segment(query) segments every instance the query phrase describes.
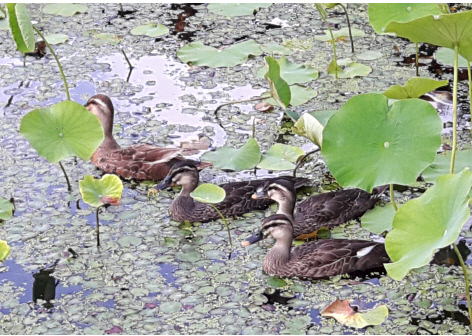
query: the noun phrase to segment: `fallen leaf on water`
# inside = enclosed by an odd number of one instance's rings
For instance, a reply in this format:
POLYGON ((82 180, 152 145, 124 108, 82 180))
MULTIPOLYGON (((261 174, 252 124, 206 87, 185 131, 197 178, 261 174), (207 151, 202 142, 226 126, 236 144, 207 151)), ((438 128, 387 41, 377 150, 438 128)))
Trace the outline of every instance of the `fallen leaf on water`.
POLYGON ((343 301, 337 300, 323 310, 321 314, 322 316, 335 318, 338 322, 347 326, 357 328, 363 328, 372 325, 379 325, 384 322, 388 315, 388 309, 386 305, 380 305, 371 310, 364 312, 358 312, 349 305, 350 301, 347 299, 343 301))
POLYGON ((267 112, 273 108, 273 107, 274 106, 269 103, 265 102, 261 102, 256 104, 255 104, 254 108, 259 111, 263 112, 267 112))

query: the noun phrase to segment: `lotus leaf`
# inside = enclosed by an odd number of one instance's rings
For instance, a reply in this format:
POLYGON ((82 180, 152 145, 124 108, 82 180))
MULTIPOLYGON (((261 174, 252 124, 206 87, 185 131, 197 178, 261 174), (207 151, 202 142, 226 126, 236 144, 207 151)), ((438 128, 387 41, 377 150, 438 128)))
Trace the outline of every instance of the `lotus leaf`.
POLYGON ((292 53, 292 50, 284 46, 280 45, 275 42, 268 42, 260 47, 262 51, 269 53, 284 55, 288 55, 292 53))
POLYGON ((278 105, 285 109, 290 104, 291 98, 291 91, 288 85, 284 79, 280 77, 280 67, 278 62, 274 58, 266 56, 265 59, 267 70, 266 74, 264 76, 269 83, 270 87, 270 94, 278 105))
POLYGON ((428 102, 417 99, 401 100, 396 102, 389 106, 387 98, 381 94, 361 94, 350 99, 330 118, 323 132, 322 154, 329 169, 340 185, 356 187, 369 191, 375 186, 394 183, 399 184, 409 184, 414 182, 419 173, 433 161, 437 150, 441 142, 442 122, 436 111, 428 102))
POLYGON ((60 44, 65 42, 69 39, 68 35, 64 34, 48 34, 50 35, 45 35, 45 38, 48 43, 52 45, 60 44))
POLYGON ((84 12, 88 9, 88 7, 82 4, 60 3, 56 3, 58 4, 48 4, 43 7, 43 12, 47 13, 48 14, 66 16, 70 16, 84 12))
POLYGON ((304 136, 310 140, 318 146, 321 147, 322 143, 322 135, 324 127, 314 116, 308 113, 304 113, 296 122, 293 127, 293 132, 302 136, 304 136))
POLYGON ((258 164, 261 158, 260 148, 257 142, 254 138, 249 138, 245 145, 238 149, 230 147, 222 147, 213 152, 207 152, 202 157, 202 161, 208 161, 213 163, 213 168, 218 169, 240 171, 253 168, 258 164))
MULTIPOLYGON (((436 60, 441 63, 452 67, 454 66, 454 52, 452 49, 446 48, 440 48, 436 51, 435 56, 436 60)), ((458 61, 458 67, 467 67, 467 60, 460 55, 459 54, 458 61)))
POLYGON ((0 262, 3 262, 9 254, 10 252, 10 247, 7 242, 0 239, 0 262))
POLYGON ((374 60, 379 58, 383 56, 383 53, 380 51, 370 50, 369 50, 362 52, 363 53, 357 55, 357 58, 361 60, 374 60))
POLYGON ((380 305, 371 310, 364 312, 358 312, 351 307, 348 300, 341 301, 338 299, 331 304, 321 312, 322 316, 331 317, 335 318, 340 323, 350 327, 359 328, 364 328, 368 326, 382 324, 388 316, 388 309, 386 305, 380 305))
MULTIPOLYGON (((332 31, 334 39, 338 39, 348 37, 349 37, 349 30, 347 27, 337 31, 332 31)), ((314 36, 316 40, 330 42, 331 40, 331 35, 329 32, 329 30, 325 30, 325 35, 314 36)), ((351 31, 352 33, 352 37, 364 37, 365 35, 364 31, 354 28, 353 27, 351 31)))
POLYGON ((98 118, 86 109, 83 105, 70 101, 65 101, 54 105, 49 108, 37 109, 32 111, 25 115, 21 121, 20 132, 29 142, 37 152, 51 162, 57 162, 69 156, 75 155, 84 160, 88 160, 104 139, 103 129, 98 118))
MULTIPOLYGON (((277 60, 280 67, 280 77, 282 77, 289 86, 296 83, 304 83, 309 82, 318 78, 319 74, 317 70, 312 67, 294 63, 290 62, 287 58, 283 57, 277 60)), ((262 68, 257 71, 257 75, 260 77, 264 77, 267 68, 262 68)))
POLYGON ((109 174, 105 174, 101 179, 94 179, 94 177, 90 175, 86 175, 83 180, 79 180, 79 186, 80 192, 84 201, 88 204, 94 207, 99 207, 105 204, 110 204, 109 200, 110 198, 118 201, 118 204, 121 198, 123 189, 123 184, 118 176, 109 174))
POLYGON ((121 39, 120 37, 114 34, 108 33, 99 33, 93 35, 92 43, 99 46, 102 45, 109 43, 110 44, 116 45, 120 43, 121 39))
POLYGON ((418 98, 426 93, 448 84, 448 80, 439 81, 427 78, 415 77, 416 78, 411 78, 406 82, 404 86, 396 85, 391 87, 384 92, 385 96, 391 99, 396 99, 398 100, 403 99, 418 98))
POLYGON ((13 213, 14 205, 8 200, 2 197, 0 197, 0 220, 7 220, 12 217, 13 213))
POLYGON ((143 35, 151 37, 155 37, 164 35, 168 33, 169 29, 165 26, 159 23, 157 27, 154 23, 149 23, 151 24, 141 25, 136 27, 131 30, 131 34, 134 35, 143 35))
MULTIPOLYGON (((425 181, 429 183, 435 183, 438 177, 445 174, 448 174, 450 169, 451 151, 447 151, 447 152, 436 155, 434 162, 430 165, 422 172, 422 176, 425 181)), ((465 168, 472 169, 472 149, 467 149, 469 150, 457 151, 455 159, 455 164, 454 168, 456 172, 461 171, 465 168)))
POLYGON ((297 147, 277 143, 272 146, 266 153, 262 155, 262 158, 257 167, 262 169, 273 170, 291 170, 295 168, 294 162, 296 162, 299 157, 304 155, 305 153, 303 150, 297 147))
POLYGON ((198 187, 189 195, 199 202, 205 203, 209 203, 214 204, 219 203, 225 199, 226 194, 224 189, 216 185, 208 183, 198 185, 198 187))
POLYGON ((421 197, 409 201, 398 210, 393 220, 393 230, 386 236, 386 250, 393 263, 385 264, 386 269, 391 277, 400 281, 411 269, 421 267, 428 264, 436 250, 454 243, 458 237, 463 226, 469 218, 470 212, 468 204, 469 198, 468 194, 472 186, 472 174, 467 168, 460 173, 443 175, 438 178, 436 184, 427 190, 421 197))
POLYGON ((313 111, 308 113, 310 114, 316 118, 321 124, 323 127, 326 126, 327 123, 329 119, 333 115, 338 111, 336 110, 324 110, 320 111, 313 111))
POLYGON ((216 14, 223 15, 223 16, 232 17, 248 15, 253 15, 254 11, 256 11, 260 8, 265 8, 269 7, 272 3, 210 3, 208 6, 208 10, 216 14))
MULTIPOLYGON (((349 59, 343 59, 337 61, 338 69, 338 78, 351 78, 363 76, 367 76, 372 70, 372 68, 366 65, 354 62, 349 59)), ((330 64, 328 68, 328 73, 333 76, 335 76, 335 64, 334 59, 330 64)))
POLYGON ((34 31, 29 14, 25 4, 23 3, 15 4, 17 3, 7 3, 6 7, 8 15, 8 20, 12 35, 15 42, 19 51, 24 52, 30 52, 34 51, 35 47, 35 42, 34 31))
POLYGON ((282 279, 276 276, 271 276, 267 278, 268 284, 272 287, 283 287, 287 285, 287 283, 282 279))
POLYGON ((184 62, 191 62, 195 65, 199 66, 220 67, 232 67, 246 62, 249 55, 258 55, 262 54, 262 50, 260 49, 260 45, 253 40, 242 42, 223 49, 218 49, 204 45, 200 41, 191 43, 183 47, 177 52, 177 56, 184 62))
POLYGON ((373 209, 368 211, 361 219, 362 227, 363 228, 375 234, 380 235, 381 233, 392 230, 393 220, 396 212, 391 202, 383 207, 378 206, 373 209))

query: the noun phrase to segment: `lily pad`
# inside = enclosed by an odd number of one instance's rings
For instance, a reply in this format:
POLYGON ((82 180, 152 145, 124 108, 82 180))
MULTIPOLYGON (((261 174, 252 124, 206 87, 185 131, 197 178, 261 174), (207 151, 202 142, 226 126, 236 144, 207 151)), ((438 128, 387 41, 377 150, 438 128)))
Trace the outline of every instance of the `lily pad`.
POLYGON ((294 133, 298 134, 307 138, 320 147, 321 147, 322 143, 322 137, 324 126, 312 115, 308 113, 304 113, 297 121, 294 125, 292 129, 294 133))
POLYGON ((440 81, 427 78, 415 77, 409 79, 404 86, 396 85, 391 87, 384 92, 385 96, 391 99, 403 99, 418 98, 426 93, 448 84, 448 80, 440 81))
POLYGON ((262 51, 269 53, 277 54, 282 55, 288 55, 292 53, 292 50, 275 42, 272 41, 261 45, 261 47, 260 47, 262 51))
POLYGON ((267 70, 266 74, 264 76, 269 83, 270 87, 270 94, 278 105, 285 109, 286 109, 291 101, 291 91, 286 81, 281 77, 280 68, 278 61, 271 57, 265 57, 265 59, 267 70))
POLYGON ((292 95, 290 103, 291 106, 298 106, 303 104, 309 101, 318 95, 318 92, 310 87, 306 87, 298 85, 291 85, 290 87, 291 95, 292 95))
POLYGON ((22 52, 30 52, 34 51, 35 47, 35 42, 34 31, 28 11, 24 3, 8 3, 5 5, 7 11, 9 24, 13 38, 17 46, 17 49, 22 52))
POLYGON ((224 189, 216 185, 208 183, 198 185, 198 187, 189 195, 199 202, 204 203, 209 203, 214 204, 219 203, 225 199, 226 194, 224 189))
MULTIPOLYGON (((447 152, 436 155, 434 162, 430 165, 422 172, 422 176, 425 181, 429 183, 435 183, 438 177, 445 174, 448 174, 450 169, 451 155, 451 151, 447 151, 447 152)), ((467 149, 469 150, 457 151, 456 153, 454 169, 456 173, 466 168, 472 169, 472 149, 467 149)))
POLYGON ((266 153, 262 155, 262 158, 257 167, 262 169, 273 170, 293 170, 295 167, 294 161, 295 163, 299 157, 304 155, 305 153, 303 150, 297 147, 277 143, 272 146, 266 153))
POLYGON ((357 58, 361 60, 374 60, 379 58, 383 56, 383 53, 380 51, 371 50, 367 50, 357 55, 357 58))
POLYGON ((37 109, 30 112, 21 119, 20 132, 37 152, 51 162, 57 162, 69 156, 77 156, 84 160, 88 160, 104 139, 103 127, 97 117, 87 110, 83 105, 70 101, 64 101, 51 106, 50 108, 37 109))
POLYGON ((48 34, 50 35, 45 35, 45 38, 48 43, 52 45, 55 45, 63 43, 69 40, 69 36, 65 34, 48 34))
POLYGON ((367 211, 361 219, 362 227, 363 228, 375 234, 380 235, 381 233, 392 230, 393 220, 396 212, 391 202, 384 206, 385 207, 378 206, 371 210, 367 211))
POLYGON ((0 262, 3 262, 9 254, 10 252, 10 247, 7 242, 0 239, 0 262))
POLYGON ((283 287, 287 285, 287 283, 282 279, 276 276, 269 276, 267 280, 268 284, 272 287, 283 287))
MULTIPOLYGON (((277 60, 280 67, 280 76, 285 80, 288 85, 291 85, 297 83, 304 83, 309 82, 318 78, 319 74, 317 70, 312 67, 294 63, 290 62, 287 58, 283 57, 277 60)), ((262 78, 267 70, 263 67, 257 71, 257 76, 262 78)))
POLYGON ((133 35, 143 35, 151 37, 155 37, 164 35, 168 33, 169 29, 165 26, 159 23, 157 27, 154 23, 149 23, 151 24, 141 25, 136 27, 132 29, 130 33, 133 35))
MULTIPOLYGON (((436 60, 441 63, 452 67, 454 66, 454 52, 452 49, 446 48, 440 48, 436 51, 435 56, 436 60)), ((458 57, 458 67, 467 67, 467 60, 460 55, 458 57)))
POLYGON ((253 40, 242 42, 223 49, 218 49, 203 45, 203 43, 199 41, 191 43, 183 47, 177 52, 177 56, 185 63, 190 62, 197 66, 222 67, 232 67, 247 61, 249 55, 258 55, 262 54, 262 50, 260 49, 260 45, 253 40))
POLYGON ((443 175, 438 178, 436 184, 427 190, 421 197, 409 201, 398 210, 394 218, 392 231, 387 235, 385 244, 387 252, 393 262, 385 265, 389 275, 396 280, 401 280, 412 269, 421 267, 428 264, 436 250, 449 245, 456 241, 463 226, 469 218, 470 214, 468 203, 469 199, 468 195, 472 186, 472 174, 467 168, 459 173, 443 175))
POLYGON ((109 44, 116 45, 120 43, 121 39, 120 37, 114 34, 110 33, 99 33, 93 35, 92 43, 99 46, 106 44, 109 44))
POLYGON ((437 4, 433 3, 370 3, 368 7, 369 19, 370 23, 377 34, 383 34, 385 31, 388 24, 393 21, 400 22, 405 22, 429 15, 440 15, 441 12, 437 4))
POLYGON ((0 197, 0 220, 7 220, 11 218, 13 214, 14 205, 8 200, 2 197, 0 197))
POLYGON ((254 138, 249 138, 245 145, 238 149, 231 147, 222 147, 213 152, 207 152, 201 157, 202 161, 208 161, 213 163, 213 168, 218 169, 240 171, 253 168, 258 164, 261 158, 260 148, 257 142, 254 138))
POLYGON ((84 12, 88 9, 88 7, 82 4, 60 3, 56 3, 58 4, 48 4, 43 7, 43 12, 47 13, 48 14, 66 16, 70 16, 84 12))
POLYGON ((331 304, 321 312, 322 316, 335 318, 340 323, 350 327, 359 328, 364 328, 369 326, 382 324, 388 316, 388 309, 386 305, 380 305, 371 310, 363 312, 358 312, 351 307, 348 300, 341 301, 337 298, 336 301, 331 304))
POLYGON ((119 177, 115 175, 107 174, 100 179, 94 179, 94 177, 90 175, 86 175, 83 180, 79 180, 79 186, 80 192, 83 198, 84 202, 94 207, 98 207, 110 203, 102 201, 104 197, 115 199, 119 201, 121 198, 123 189, 123 185, 119 177))
MULTIPOLYGON (((334 39, 349 37, 349 29, 346 27, 336 31, 332 31, 334 39)), ((330 42, 331 40, 331 35, 329 32, 329 30, 325 30, 325 35, 321 35, 315 36, 315 40, 330 42)), ((365 35, 364 31, 360 30, 361 29, 352 28, 351 31, 353 39, 355 37, 364 37, 365 35)))
MULTIPOLYGON (((351 61, 350 59, 343 59, 337 61, 338 69, 338 78, 351 78, 367 76, 371 71, 372 73, 372 68, 369 66, 351 61)), ((328 68, 328 73, 333 76, 335 76, 335 64, 334 59, 330 64, 328 68)))
POLYGON ((243 16, 248 15, 253 15, 255 11, 259 10, 259 8, 265 8, 269 7, 272 3, 210 3, 208 6, 208 10, 213 13, 229 17, 243 16))
POLYGON ((400 100, 389 106, 387 97, 381 94, 362 94, 349 99, 329 120, 323 132, 322 154, 329 169, 340 185, 361 188, 370 192, 374 186, 393 183, 407 185, 415 182, 419 173, 433 161, 441 141, 442 122, 436 111, 428 102, 417 99, 400 100))

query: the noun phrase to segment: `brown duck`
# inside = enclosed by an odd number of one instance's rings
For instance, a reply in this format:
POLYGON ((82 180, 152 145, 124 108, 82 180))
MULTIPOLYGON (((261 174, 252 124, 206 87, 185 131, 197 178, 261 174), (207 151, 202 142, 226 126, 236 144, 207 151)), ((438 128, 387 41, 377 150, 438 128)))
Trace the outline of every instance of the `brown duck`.
POLYGON ((292 219, 282 214, 276 214, 264 219, 262 230, 264 235, 271 235, 276 241, 275 245, 271 248, 264 259, 262 267, 266 273, 285 277, 297 277, 309 279, 320 279, 338 275, 369 271, 378 271, 383 269, 383 264, 390 262, 384 244, 380 243, 361 240, 333 239, 321 240, 308 242, 291 249, 292 241, 294 237, 292 219))
MULTIPOLYGON (((94 153, 91 158, 92 163, 106 173, 115 174, 125 178, 139 180, 149 180, 160 181, 167 175, 171 167, 176 163, 185 159, 180 155, 183 150, 175 148, 165 148, 149 144, 143 144, 133 145, 126 148, 121 148, 112 135, 114 116, 114 107, 109 97, 102 94, 97 94, 89 99, 85 105, 88 110, 98 117, 104 130, 105 139, 94 153)), ((200 169, 211 165, 211 163, 199 162, 194 161, 194 164, 200 169)))
MULTIPOLYGON (((171 217, 177 221, 204 222, 219 219, 221 215, 210 205, 195 201, 189 194, 195 190, 199 183, 199 173, 194 162, 185 159, 174 164, 166 178, 155 188, 161 190, 176 185, 181 185, 182 189, 180 193, 172 202, 170 208, 171 217)), ((226 217, 231 216, 238 216, 253 210, 260 210, 265 208, 274 201, 270 199, 262 199, 256 200, 251 198, 258 188, 262 187, 266 184, 278 180, 283 180, 294 188, 298 188, 308 182, 307 178, 282 177, 267 179, 228 183, 219 186, 226 191, 226 198, 221 202, 215 205, 218 210, 226 217)))
MULTIPOLYGON (((277 180, 259 189, 253 198, 258 199, 270 198, 279 204, 279 208, 276 214, 283 214, 293 221, 295 239, 307 239, 315 237, 318 230, 322 227, 332 228, 346 222, 360 217, 377 203, 386 186, 378 187, 372 194, 360 189, 347 189, 333 192, 323 193, 309 198, 301 202, 295 206, 296 198, 296 191, 291 184, 286 183, 284 180, 277 180)), ((247 240, 243 245, 262 239, 262 235, 260 231, 247 240)))

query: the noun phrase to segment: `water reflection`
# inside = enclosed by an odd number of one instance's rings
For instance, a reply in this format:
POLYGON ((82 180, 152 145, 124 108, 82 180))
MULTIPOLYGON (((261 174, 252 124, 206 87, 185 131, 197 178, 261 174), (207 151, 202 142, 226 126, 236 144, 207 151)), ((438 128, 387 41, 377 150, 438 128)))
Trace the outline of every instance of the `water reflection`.
POLYGON ((55 300, 56 292, 56 288, 59 284, 59 280, 57 280, 51 275, 55 270, 55 266, 51 267, 53 268, 39 270, 39 272, 33 275, 34 280, 33 287, 33 300, 36 304, 39 299, 46 301, 42 306, 49 309, 54 306, 50 301, 55 300))

